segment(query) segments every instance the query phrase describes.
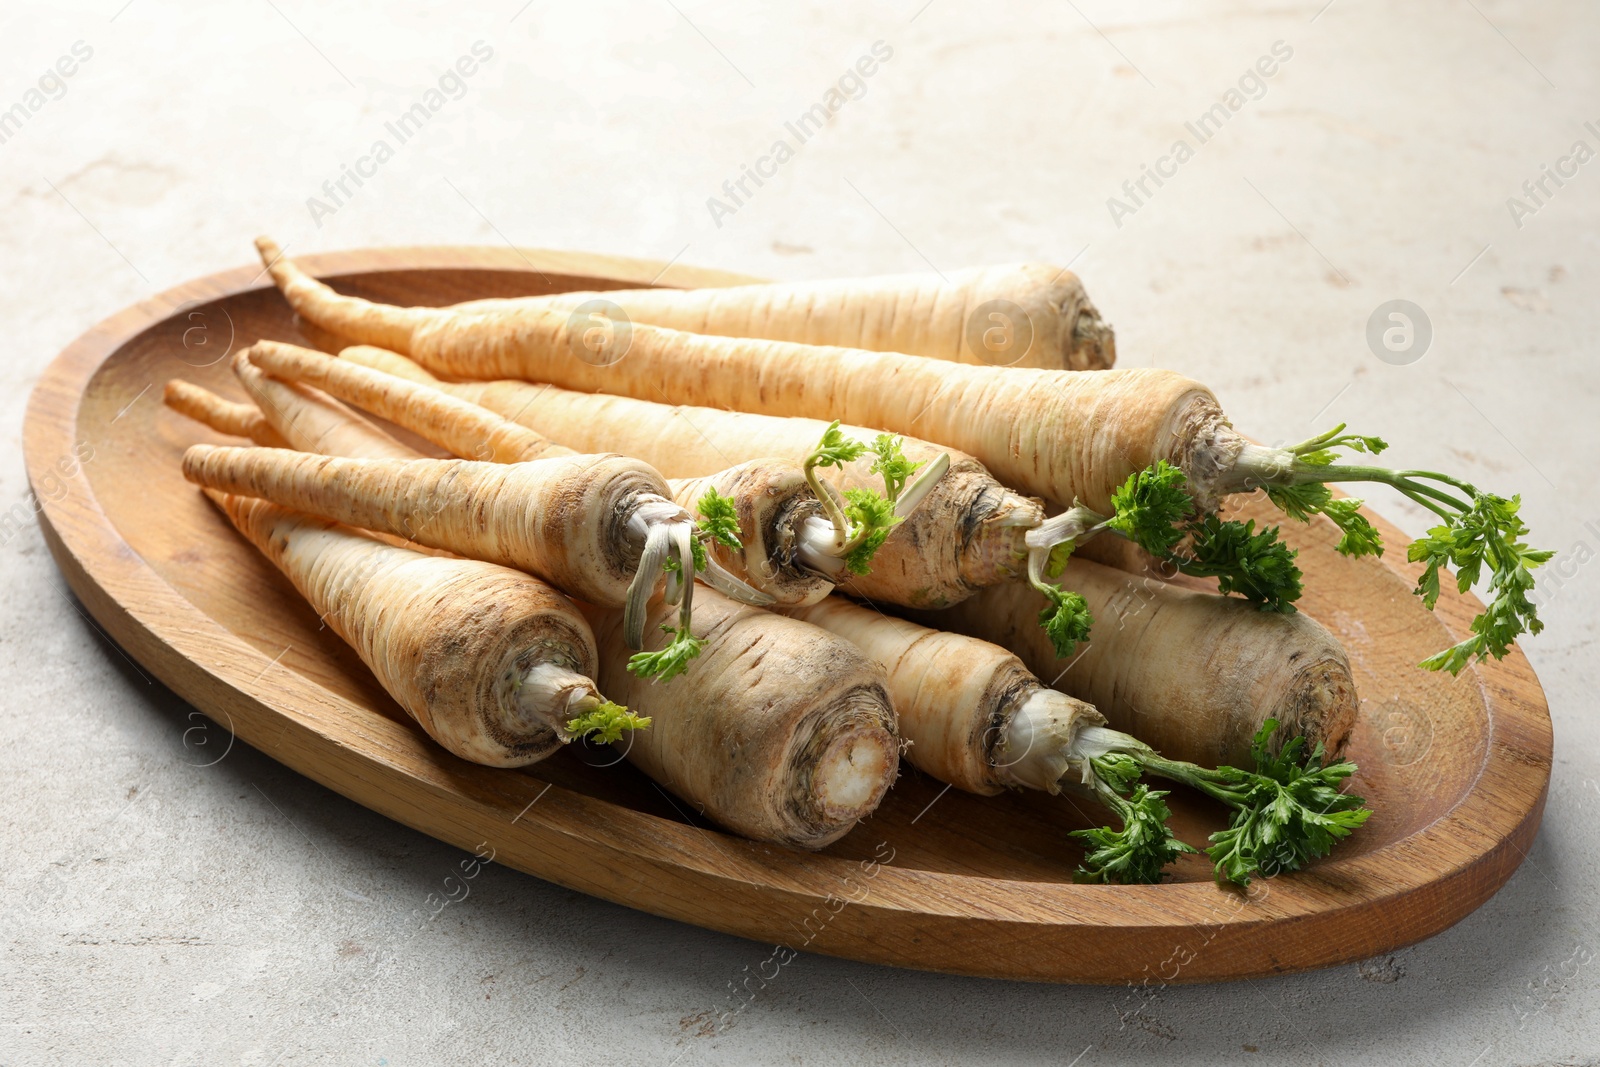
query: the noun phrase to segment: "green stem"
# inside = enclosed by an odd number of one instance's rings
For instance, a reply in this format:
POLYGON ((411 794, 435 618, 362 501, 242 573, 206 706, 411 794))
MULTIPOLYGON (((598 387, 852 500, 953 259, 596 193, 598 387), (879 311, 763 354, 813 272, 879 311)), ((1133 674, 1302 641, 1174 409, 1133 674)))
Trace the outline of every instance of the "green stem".
POLYGON ((1124 784, 1133 773, 1142 772, 1186 785, 1232 809, 1229 828, 1212 835, 1207 853, 1215 863, 1217 877, 1244 885, 1252 874, 1269 875, 1298 868, 1329 851, 1335 843, 1359 827, 1370 813, 1360 798, 1343 793, 1337 787, 1357 769, 1348 761, 1324 765, 1321 748, 1304 755, 1304 738, 1288 740, 1277 756, 1268 755, 1267 746, 1279 723, 1269 718, 1253 740, 1254 772, 1226 766, 1211 769, 1165 757, 1130 735, 1099 727, 1083 728, 1073 748, 1085 754, 1095 771, 1118 769, 1117 760, 1131 761, 1138 769, 1119 768, 1124 784))
POLYGON ((802 465, 805 478, 832 527, 833 540, 826 554, 845 561, 851 573, 866 574, 869 561, 887 536, 889 528, 906 518, 926 496, 949 468, 949 453, 942 453, 933 460, 912 464, 904 457, 901 439, 881 433, 872 445, 844 437, 837 420, 833 421, 802 465), (869 453, 875 455, 869 471, 883 476, 883 493, 853 487, 842 494, 817 476, 817 468, 827 466, 843 467, 869 453))
POLYGON ((1319 449, 1339 435, 1344 428, 1344 423, 1294 446, 1289 446, 1286 451, 1299 455, 1319 449))
POLYGON ((1192 763, 1167 759, 1153 753, 1133 755, 1143 769, 1152 774, 1190 787, 1232 808, 1239 809, 1245 802, 1247 791, 1226 786, 1224 777, 1216 770, 1208 769, 1192 763))
POLYGON ((1125 827, 1131 823, 1135 815, 1135 809, 1124 796, 1115 789, 1096 769, 1089 777, 1088 786, 1096 801, 1109 810, 1125 827))
POLYGON ((1154 884, 1160 880, 1162 870, 1182 854, 1197 851, 1173 836, 1167 823, 1171 813, 1164 801, 1165 792, 1149 790, 1144 784, 1132 786, 1127 797, 1120 792, 1116 783, 1103 777, 1101 768, 1091 761, 1092 770, 1087 789, 1098 803, 1110 810, 1120 824, 1119 830, 1108 826, 1071 832, 1071 836, 1086 843, 1085 858, 1076 873, 1077 880, 1092 882, 1116 881, 1126 884, 1154 884))
POLYGON ((1430 506, 1427 501, 1417 499, 1419 495, 1425 495, 1460 512, 1470 509, 1471 504, 1417 479, 1428 478, 1443 481, 1474 496, 1479 492, 1469 485, 1433 472, 1408 470, 1397 470, 1367 465, 1333 464, 1323 466, 1295 464, 1291 466, 1287 482, 1278 484, 1324 484, 1342 482, 1375 482, 1391 486, 1424 506, 1430 506))
POLYGON ((844 503, 832 486, 822 481, 817 473, 819 455, 812 453, 804 463, 803 470, 806 481, 835 529, 834 554, 842 556, 847 550, 850 524, 844 510, 844 503))
POLYGON ((1344 433, 1344 425, 1285 450, 1246 445, 1227 474, 1210 488, 1219 494, 1261 488, 1287 514, 1304 522, 1319 513, 1333 521, 1343 534, 1336 550, 1350 557, 1382 553, 1381 536, 1359 510, 1360 500, 1333 499, 1327 484, 1369 482, 1387 485, 1444 521, 1408 546, 1408 560, 1427 563, 1415 591, 1431 611, 1439 598, 1441 570, 1453 571, 1461 594, 1474 587, 1488 568, 1489 607, 1472 620, 1470 635, 1452 647, 1422 660, 1421 667, 1458 673, 1474 660, 1503 657, 1517 638, 1543 630, 1531 594, 1534 584, 1533 571, 1554 553, 1533 549, 1521 540, 1529 531, 1519 515, 1520 497, 1507 498, 1484 492, 1463 479, 1433 471, 1399 470, 1361 463, 1334 463, 1338 448, 1375 455, 1388 447, 1381 439, 1344 433))
POLYGON ((1080 730, 1073 746, 1073 756, 1090 762, 1110 756, 1121 756, 1133 759, 1142 770, 1194 788, 1225 803, 1230 803, 1231 794, 1220 785, 1216 772, 1192 763, 1167 759, 1149 745, 1130 734, 1107 727, 1089 726, 1080 730))

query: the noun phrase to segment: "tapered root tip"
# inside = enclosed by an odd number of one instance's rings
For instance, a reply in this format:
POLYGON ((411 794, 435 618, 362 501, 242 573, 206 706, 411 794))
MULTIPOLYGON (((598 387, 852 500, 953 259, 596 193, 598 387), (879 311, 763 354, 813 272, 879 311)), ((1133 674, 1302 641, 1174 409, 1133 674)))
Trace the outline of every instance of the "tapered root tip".
POLYGON ((269 237, 264 235, 256 237, 254 244, 263 263, 270 268, 274 263, 282 257, 282 251, 279 245, 269 237))
POLYGON ((240 357, 259 369, 264 361, 272 361, 275 356, 279 360, 293 359, 301 352, 296 346, 276 341, 263 339, 257 341, 243 350, 240 357))
POLYGON ((202 468, 209 457, 218 450, 216 446, 204 444, 195 444, 186 449, 182 458, 182 470, 185 478, 191 482, 204 486, 207 482, 201 475, 202 468))

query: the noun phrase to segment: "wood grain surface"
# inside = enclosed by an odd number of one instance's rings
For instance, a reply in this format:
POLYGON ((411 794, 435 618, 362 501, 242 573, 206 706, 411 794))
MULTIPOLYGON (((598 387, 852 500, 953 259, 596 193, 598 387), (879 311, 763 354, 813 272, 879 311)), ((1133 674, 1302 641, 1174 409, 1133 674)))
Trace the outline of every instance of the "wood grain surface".
MULTIPOLYGON (((1081 854, 1066 832, 1101 820, 1093 810, 1041 794, 972 798, 908 771, 876 815, 822 854, 802 854, 721 833, 605 749, 572 749, 526 771, 495 770, 459 761, 429 741, 275 571, 181 477, 177 460, 188 443, 222 440, 161 406, 163 382, 180 376, 241 399, 224 357, 261 337, 306 343, 284 303, 254 265, 199 279, 111 316, 60 353, 32 394, 25 427, 25 456, 47 543, 83 606, 132 657, 240 740, 363 805, 465 850, 486 842, 500 862, 553 882, 656 914, 799 950, 938 971, 1037 981, 1159 984, 1236 979, 1339 964, 1387 952, 1443 930, 1486 901, 1516 870, 1538 827, 1550 775, 1552 728, 1542 690, 1521 652, 1453 679, 1417 670, 1416 661, 1464 635, 1478 601, 1447 593, 1432 615, 1409 593, 1417 571, 1398 552, 1355 562, 1336 555, 1332 526, 1285 526, 1307 575, 1303 607, 1346 643, 1364 710, 1348 754, 1362 766, 1352 785, 1376 810, 1366 827, 1333 857, 1297 874, 1254 883, 1248 894, 1216 887, 1203 857, 1185 857, 1167 884, 1134 887, 1073 885, 1070 875, 1081 854)), ((719 272, 584 254, 484 248, 407 248, 306 256, 302 263, 346 292, 399 303, 442 304, 473 298, 646 284, 715 285, 747 280, 719 272)), ((1172 797, 1178 833, 1193 843, 1224 824, 1220 807, 1180 790, 1172 797)), ((1405 542, 1392 526, 1375 518, 1389 545, 1405 542)))

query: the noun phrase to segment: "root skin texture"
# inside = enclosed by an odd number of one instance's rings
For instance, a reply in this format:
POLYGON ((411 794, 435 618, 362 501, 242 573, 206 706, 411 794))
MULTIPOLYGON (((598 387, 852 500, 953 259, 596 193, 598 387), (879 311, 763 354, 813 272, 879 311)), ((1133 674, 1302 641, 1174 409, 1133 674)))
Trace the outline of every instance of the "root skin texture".
POLYGON ((713 542, 706 549, 729 571, 782 604, 814 603, 833 589, 833 580, 799 564, 796 559, 796 529, 808 518, 821 512, 799 466, 785 461, 753 460, 705 477, 669 480, 673 500, 692 515, 708 488, 734 500, 744 549, 737 551, 713 542))
POLYGON ((320 390, 407 429, 458 457, 488 462, 509 463, 577 454, 524 427, 438 389, 297 346, 262 340, 248 350, 249 361, 267 374, 320 390))
POLYGON ((241 533, 284 573, 330 628, 353 647, 387 691, 442 746, 459 757, 490 766, 519 767, 543 759, 562 745, 567 700, 530 701, 519 694, 528 676, 561 675, 561 691, 592 693, 597 660, 594 640, 586 621, 571 602, 537 578, 493 564, 421 553, 381 542, 365 534, 261 501, 212 493, 211 498, 241 533))
POLYGON ((965 452, 984 463, 997 479, 1068 507, 1077 499, 1100 512, 1109 512, 1111 493, 1132 474, 1163 458, 1181 465, 1215 418, 1215 400, 1203 385, 1172 372, 1147 368, 1087 373, 964 366, 888 353, 705 336, 634 325, 626 355, 612 363, 592 362, 575 355, 565 316, 554 312, 525 312, 431 320, 412 337, 412 355, 430 371, 463 377, 544 380, 564 388, 773 415, 844 419, 850 423, 915 436, 965 452))
POLYGON ((1307 615, 1262 612, 1240 599, 1201 593, 1076 559, 1069 562, 1061 582, 1084 596, 1096 619, 1089 641, 1069 660, 1059 660, 1034 619, 1045 599, 1027 586, 995 587, 943 613, 913 613, 919 621, 979 637, 1014 650, 1041 681, 1094 705, 1114 728, 1134 735, 1170 758, 1206 765, 1253 766, 1249 742, 1267 718, 1276 717, 1283 726, 1274 737, 1276 744, 1303 732, 1311 745, 1322 741, 1332 759, 1342 750, 1353 728, 1359 704, 1348 660, 1334 636, 1307 615))
POLYGON ((401 459, 414 457, 414 452, 365 418, 338 401, 313 388, 277 380, 266 375, 250 359, 250 349, 235 353, 232 366, 235 374, 265 419, 291 447, 306 452, 374 459, 401 459))
MULTIPOLYGON (((1008 787, 1024 786, 1052 791, 1066 763, 1053 775, 1035 769, 1049 758, 1044 737, 1036 747, 1018 738, 1011 730, 1012 718, 1042 687, 1019 659, 1001 647, 963 635, 935 630, 833 597, 814 605, 790 610, 791 617, 810 622, 850 642, 885 667, 909 761, 925 773, 969 792, 993 796, 1008 787), (1009 736, 1013 747, 1003 758, 998 754, 1009 736)), ((1061 695, 1056 702, 1065 712, 1059 725, 1059 751, 1065 753, 1078 727, 1105 721, 1091 706, 1061 695)))
MULTIPOLYGON (((630 761, 701 813, 743 836, 817 850, 838 839, 875 809, 897 774, 899 745, 883 671, 848 642, 800 622, 734 602, 708 589, 696 594, 693 632, 710 643, 704 652, 668 684, 654 684, 628 674, 620 612, 586 608, 600 648, 599 686, 611 697, 653 721, 620 744, 630 761)), ((651 604, 646 649, 658 649, 671 639, 659 627, 677 624, 674 610, 658 601, 651 604)))
POLYGON ((685 290, 645 289, 561 293, 543 297, 479 300, 453 306, 457 312, 500 312, 539 307, 571 312, 596 300, 619 308, 631 321, 709 335, 756 338, 902 353, 961 363, 1078 370, 1107 370, 1115 362, 1115 334, 1088 299, 1080 279, 1071 272, 1051 264, 1027 263, 966 269, 944 275, 914 274, 685 290))
POLYGON ((254 404, 229 401, 201 387, 182 380, 174 379, 165 383, 163 399, 166 406, 191 419, 224 434, 248 439, 259 445, 283 448, 291 446, 270 424, 254 404))
POLYGON ((628 531, 628 520, 640 498, 666 495, 668 486, 647 465, 618 456, 597 455, 506 465, 457 460, 363 460, 257 448, 231 449, 193 446, 183 457, 186 478, 219 491, 256 497, 350 525, 380 531, 432 547, 526 571, 586 601, 616 606, 623 604, 638 559, 639 543, 628 531))

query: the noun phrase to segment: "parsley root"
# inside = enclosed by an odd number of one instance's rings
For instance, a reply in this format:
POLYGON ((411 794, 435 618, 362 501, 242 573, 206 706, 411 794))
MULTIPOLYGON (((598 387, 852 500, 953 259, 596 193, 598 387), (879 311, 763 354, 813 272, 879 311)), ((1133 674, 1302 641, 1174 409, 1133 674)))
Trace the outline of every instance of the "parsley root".
MULTIPOLYGON (((578 454, 468 402, 420 384, 295 345, 261 340, 243 352, 244 361, 291 387, 312 387, 404 428, 460 458, 507 463, 578 454)), ((301 448, 333 455, 350 454, 330 448, 301 448)))
MULTIPOLYGON (((617 306, 631 321, 711 335, 757 338, 905 353, 962 363, 1083 370, 1108 369, 1115 361, 1114 332, 1090 302, 1078 276, 1062 268, 1043 263, 966 269, 942 275, 915 274, 685 290, 655 289, 565 293, 516 301, 524 306, 538 304, 570 312, 595 299, 617 306)), ((495 310, 510 302, 478 301, 453 308, 462 311, 495 310)))
POLYGON ((166 406, 221 433, 250 439, 257 444, 269 447, 290 447, 254 404, 229 401, 203 388, 182 380, 168 380, 164 388, 163 399, 166 406))
MULTIPOLYGON (((620 308, 633 322, 721 336, 758 338, 904 353, 963 363, 1084 370, 1109 368, 1115 360, 1115 335, 1088 298, 1079 277, 1060 266, 1034 263, 968 269, 944 274, 914 274, 684 290, 646 289, 559 293, 547 296, 472 301, 446 310, 466 313, 551 309, 567 314, 596 299, 620 308)), ((343 303, 331 290, 322 326, 354 341, 404 351, 405 327, 390 323, 412 309, 386 309, 382 314, 356 303, 343 303)), ((310 279, 266 237, 255 243, 280 288, 311 294, 310 279)))
MULTIPOLYGON (((1101 516, 1112 514, 1112 496, 1133 476, 1163 461, 1180 472, 1202 516, 1229 494, 1261 489, 1293 519, 1322 514, 1342 529, 1341 550, 1353 556, 1381 550, 1376 530, 1359 514, 1359 501, 1333 500, 1325 484, 1368 480, 1388 485, 1445 520, 1407 550, 1428 566, 1416 592, 1430 608, 1436 600, 1440 567, 1454 568, 1459 589, 1469 588, 1487 570, 1492 602, 1462 642, 1423 661, 1422 667, 1458 672, 1475 659, 1503 656, 1517 636, 1543 629, 1530 596, 1533 570, 1551 556, 1524 543, 1519 498, 1492 495, 1450 475, 1335 462, 1339 450, 1374 453, 1386 447, 1379 438, 1344 433, 1342 426, 1287 449, 1256 446, 1232 429, 1216 399, 1203 385, 1176 373, 1150 368, 1096 372, 970 366, 888 352, 693 334, 641 324, 611 334, 598 351, 587 345, 582 325, 559 311, 523 305, 464 311, 394 308, 338 295, 283 260, 269 242, 261 246, 283 294, 304 318, 343 335, 363 337, 406 352, 432 372, 475 378, 527 378, 565 387, 765 414, 841 419, 891 432, 912 433, 968 453, 1004 482, 1064 507, 1082 506, 1101 516)), ((1057 638, 1072 638, 1082 629, 1077 604, 1067 599, 1054 606, 1057 638)), ((1227 538, 1222 547, 1230 555, 1264 548, 1248 538, 1227 538)))
MULTIPOLYGON (((354 526, 377 530, 433 547, 527 571, 586 601, 629 608, 629 638, 636 646, 643 640, 643 604, 669 555, 677 557, 681 573, 693 573, 698 562, 692 554, 695 526, 682 509, 665 497, 666 484, 646 465, 611 454, 561 458, 505 465, 459 460, 371 460, 324 456, 261 448, 217 448, 203 445, 190 448, 184 455, 184 473, 189 480, 219 491, 255 497, 354 526)), ((772 599, 708 565, 702 575, 750 599, 769 604, 772 599)), ((687 617, 691 582, 674 585, 669 576, 668 591, 687 617)), ((699 650, 686 635, 682 654, 689 658, 699 650)))
POLYGON ((1120 781, 1102 780, 1089 758, 1101 748, 1078 752, 1077 742, 1087 728, 1102 726, 1104 719, 1091 705, 1044 687, 1015 656, 995 644, 890 618, 835 597, 786 613, 849 641, 885 668, 908 760, 923 772, 967 792, 994 796, 1009 788, 1036 789, 1059 795, 1064 786, 1110 808, 1122 824, 1086 858, 1079 874, 1093 881, 1157 882, 1161 869, 1189 848, 1176 840, 1166 826, 1168 814, 1160 792, 1128 796, 1120 781))
POLYGON ((567 314, 535 307, 473 313, 423 309, 388 309, 339 296, 302 275, 284 293, 305 317, 346 332, 330 319, 384 318, 385 332, 430 371, 467 377, 534 379, 565 387, 780 415, 838 418, 892 432, 911 433, 967 452, 1006 483, 1059 504, 1110 514, 1112 495, 1131 477, 1163 460, 1184 474, 1188 491, 1204 513, 1229 494, 1260 489, 1294 519, 1323 515, 1342 529, 1341 551, 1354 556, 1381 550, 1376 530, 1358 513, 1359 501, 1332 500, 1326 483, 1383 482, 1444 520, 1407 552, 1429 565, 1416 592, 1430 608, 1436 600, 1439 568, 1452 567, 1463 591, 1487 571, 1492 604, 1472 622, 1472 635, 1420 664, 1457 673, 1475 659, 1503 656, 1517 636, 1543 629, 1531 599, 1532 571, 1552 554, 1526 546, 1517 497, 1501 497, 1445 474, 1336 462, 1339 450, 1375 453, 1386 447, 1381 439, 1345 433, 1342 426, 1287 449, 1256 446, 1232 429, 1216 399, 1203 385, 1170 371, 1148 368, 1093 372, 967 366, 891 353, 742 338, 713 337, 636 324, 627 333, 626 358, 594 359, 567 314))
POLYGON ((250 358, 253 349, 246 349, 234 354, 231 368, 265 420, 289 446, 301 451, 375 459, 409 459, 414 453, 381 429, 340 402, 313 388, 277 380, 266 375, 250 358))
POLYGON ((594 638, 585 619, 565 597, 530 575, 493 564, 423 553, 385 543, 363 533, 260 501, 212 492, 207 494, 235 527, 288 577, 328 626, 354 648, 389 693, 439 744, 459 757, 491 766, 522 766, 547 757, 563 743, 592 730, 612 739, 649 722, 604 699, 591 680, 598 664, 594 638))
MULTIPOLYGON (((1037 507, 1002 488, 974 461, 959 458, 927 491, 927 498, 906 521, 907 529, 889 529, 866 577, 839 576, 843 590, 866 599, 911 607, 941 606, 958 602, 977 588, 1023 578, 1049 600, 1048 611, 1033 613, 1062 656, 1089 632, 1090 614, 1079 594, 1055 584, 1050 571, 1079 543, 1106 529, 1148 545, 1161 538, 1160 554, 1194 573, 1203 573, 1265 606, 1288 611, 1299 594, 1299 572, 1273 530, 1257 532, 1241 523, 1197 519, 1180 470, 1163 464, 1134 476, 1112 498, 1113 515, 1104 516, 1080 507, 1046 521, 1037 507)), ((817 421, 673 406, 599 394, 582 394, 516 381, 444 383, 397 354, 366 345, 345 349, 340 359, 403 376, 599 448, 612 441, 669 470, 708 466, 765 449, 804 462, 813 483, 847 471, 842 500, 835 495, 836 530, 845 530, 844 507, 879 478, 907 478, 911 457, 939 456, 936 446, 878 435, 829 424, 816 440, 817 421)), ((930 476, 917 469, 920 485, 930 476)))
POLYGON ((1231 807, 1230 827, 1213 836, 1209 851, 1218 879, 1243 883, 1253 874, 1269 875, 1296 869, 1323 854, 1367 818, 1360 798, 1338 793, 1337 786, 1356 769, 1351 764, 1323 764, 1321 747, 1304 757, 1302 737, 1285 743, 1277 757, 1265 751, 1278 722, 1269 718, 1250 740, 1255 772, 1224 766, 1213 769, 1163 757, 1137 737, 1104 726, 1104 720, 1092 706, 1045 687, 1006 649, 969 636, 931 630, 832 598, 788 612, 850 641, 885 666, 909 760, 925 772, 973 793, 994 794, 1009 786, 1059 792, 1064 784, 1081 789, 1115 814, 1121 825, 1072 832, 1089 846, 1078 876, 1087 881, 1155 882, 1164 866, 1193 848, 1176 839, 1165 824, 1169 813, 1162 793, 1139 783, 1141 776, 1152 775, 1186 784, 1231 807))
MULTIPOLYGON (((651 718, 651 729, 634 733, 625 748, 627 759, 698 812, 747 837, 813 850, 837 840, 875 809, 897 774, 899 743, 882 669, 849 643, 805 623, 746 606, 709 591, 697 603, 693 637, 708 647, 671 685, 654 685, 632 674, 621 612, 585 607, 601 653, 598 680, 603 690, 651 718)), ((671 611, 659 601, 649 609, 647 652, 665 652, 677 642, 671 611)))
MULTIPOLYGON (((949 463, 943 456, 930 465, 909 463, 895 440, 881 434, 871 471, 883 478, 884 494, 860 487, 847 488, 850 514, 865 513, 872 517, 854 525, 830 499, 820 503, 811 490, 826 490, 798 466, 776 460, 753 460, 698 479, 670 480, 671 497, 688 511, 700 513, 703 526, 713 520, 705 505, 731 507, 721 534, 700 539, 724 569, 783 603, 807 602, 825 595, 842 573, 865 574, 889 527, 916 506, 949 463), (757 540, 750 546, 741 544, 741 527, 757 540)), ((311 385, 418 434, 460 458, 510 463, 580 454, 529 428, 429 384, 360 363, 285 344, 261 341, 247 352, 251 363, 268 373, 303 386, 311 385)), ((866 447, 832 440, 833 450, 855 448, 852 459, 866 447)))
POLYGON ((1020 585, 995 587, 945 611, 912 613, 918 622, 993 642, 1015 652, 1033 673, 1053 687, 1093 704, 1114 727, 1137 736, 1169 756, 1202 764, 1249 764, 1253 738, 1270 714, 1284 724, 1282 737, 1304 735, 1310 744, 1339 754, 1354 727, 1359 704, 1348 659, 1334 636, 1304 613, 1284 614, 1257 611, 1238 599, 1197 592, 1075 558, 1066 567, 1062 581, 1080 594, 1099 620, 1091 639, 1070 659, 1059 658, 1047 637, 1028 621, 1045 602, 1035 591, 1020 585))

